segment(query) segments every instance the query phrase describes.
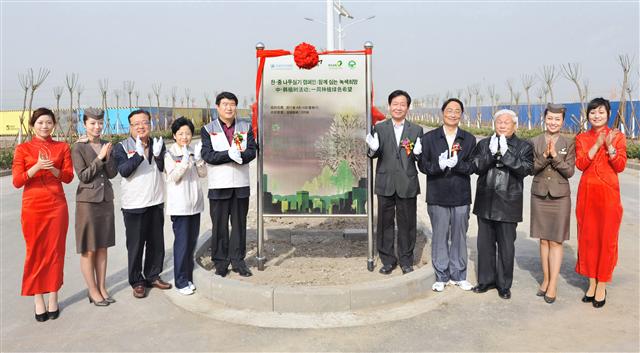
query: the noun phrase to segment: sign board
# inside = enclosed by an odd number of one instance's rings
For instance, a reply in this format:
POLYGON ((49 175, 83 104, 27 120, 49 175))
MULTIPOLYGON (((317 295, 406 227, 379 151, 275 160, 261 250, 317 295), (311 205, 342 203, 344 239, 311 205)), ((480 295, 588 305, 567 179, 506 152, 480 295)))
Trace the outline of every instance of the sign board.
POLYGON ((263 152, 263 210, 268 214, 366 215, 367 194, 367 166, 366 145, 364 139, 366 131, 366 58, 364 54, 320 54, 320 63, 311 70, 304 70, 297 67, 291 55, 267 58, 264 66, 262 86, 263 152))

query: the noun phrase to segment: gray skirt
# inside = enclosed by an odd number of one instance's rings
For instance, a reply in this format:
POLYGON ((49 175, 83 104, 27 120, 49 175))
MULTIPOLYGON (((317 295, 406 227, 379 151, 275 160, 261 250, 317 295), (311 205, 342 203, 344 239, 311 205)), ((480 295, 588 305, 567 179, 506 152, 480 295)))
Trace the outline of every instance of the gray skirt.
POLYGON ((100 203, 80 202, 76 202, 75 230, 76 240, 76 247, 77 253, 83 253, 89 251, 94 251, 100 248, 107 248, 115 245, 115 231, 114 208, 113 201, 104 201, 100 203))
POLYGON ((558 198, 548 195, 544 197, 532 194, 531 196, 530 237, 554 241, 559 243, 568 240, 570 236, 570 224, 571 202, 570 196, 558 197, 558 198))

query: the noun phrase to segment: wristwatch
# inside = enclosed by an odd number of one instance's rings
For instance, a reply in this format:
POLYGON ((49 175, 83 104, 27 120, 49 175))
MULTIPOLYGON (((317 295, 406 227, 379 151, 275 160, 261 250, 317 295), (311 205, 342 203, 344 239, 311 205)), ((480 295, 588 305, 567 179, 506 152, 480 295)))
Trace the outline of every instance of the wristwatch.
POLYGON ((615 156, 617 152, 617 151, 614 147, 610 147, 608 150, 608 154, 611 156, 615 156))

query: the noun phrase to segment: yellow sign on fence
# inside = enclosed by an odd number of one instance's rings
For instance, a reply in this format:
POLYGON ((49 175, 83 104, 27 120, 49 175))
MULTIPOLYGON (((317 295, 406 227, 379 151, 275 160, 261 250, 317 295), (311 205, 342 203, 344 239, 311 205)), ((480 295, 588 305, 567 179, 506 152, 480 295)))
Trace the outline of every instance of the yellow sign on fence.
MULTIPOLYGON (((19 130, 20 121, 20 117, 22 114, 22 110, 16 111, 0 111, 0 135, 4 136, 9 135, 17 135, 19 130)), ((25 117, 23 122, 24 130, 25 131, 27 130, 30 113, 25 111, 25 117)))

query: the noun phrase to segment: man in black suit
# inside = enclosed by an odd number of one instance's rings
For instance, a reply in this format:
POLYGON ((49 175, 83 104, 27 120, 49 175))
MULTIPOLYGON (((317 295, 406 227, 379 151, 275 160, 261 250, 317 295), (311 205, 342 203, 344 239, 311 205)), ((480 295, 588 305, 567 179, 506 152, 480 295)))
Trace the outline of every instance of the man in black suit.
POLYGON ((420 139, 423 133, 421 127, 405 120, 411 103, 411 98, 407 92, 398 89, 388 96, 389 109, 392 119, 378 123, 373 130, 373 134, 368 134, 366 140, 369 148, 368 153, 369 158, 377 158, 375 182, 375 191, 378 201, 378 219, 376 233, 377 249, 383 265, 379 272, 383 274, 391 274, 399 262, 402 270, 405 274, 413 271, 413 254, 416 238, 416 198, 420 191, 416 163, 417 157, 422 151, 420 139), (398 258, 396 258, 394 247, 394 239, 395 217, 398 223, 398 258))

